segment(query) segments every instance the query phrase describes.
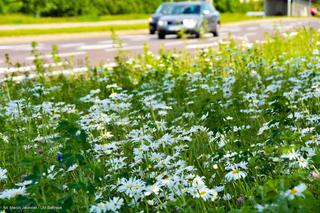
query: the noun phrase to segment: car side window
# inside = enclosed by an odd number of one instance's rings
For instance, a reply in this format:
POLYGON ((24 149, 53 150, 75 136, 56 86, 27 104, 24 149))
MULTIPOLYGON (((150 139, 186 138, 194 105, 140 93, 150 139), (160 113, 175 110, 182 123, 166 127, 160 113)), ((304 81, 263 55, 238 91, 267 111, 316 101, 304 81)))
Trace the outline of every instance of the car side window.
POLYGON ((213 6, 208 4, 209 3, 204 3, 206 4, 203 4, 202 8, 202 12, 207 11, 210 13, 214 13, 215 11, 214 7, 213 6))
POLYGON ((215 13, 217 11, 215 7, 214 6, 210 4, 211 5, 208 5, 212 12, 215 13))
POLYGON ((196 5, 197 6, 189 6, 185 8, 184 7, 183 14, 199 14, 200 12, 200 6, 196 5))

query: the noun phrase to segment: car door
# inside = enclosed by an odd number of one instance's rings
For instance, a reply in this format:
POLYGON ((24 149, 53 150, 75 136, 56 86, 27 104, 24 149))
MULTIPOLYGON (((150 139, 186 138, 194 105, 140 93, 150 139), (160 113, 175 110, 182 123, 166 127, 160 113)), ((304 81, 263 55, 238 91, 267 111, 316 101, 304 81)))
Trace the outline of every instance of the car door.
POLYGON ((214 8, 209 5, 210 4, 205 3, 203 4, 202 5, 202 10, 201 12, 206 23, 208 28, 208 31, 212 31, 216 28, 217 20, 216 21, 217 17, 214 8))

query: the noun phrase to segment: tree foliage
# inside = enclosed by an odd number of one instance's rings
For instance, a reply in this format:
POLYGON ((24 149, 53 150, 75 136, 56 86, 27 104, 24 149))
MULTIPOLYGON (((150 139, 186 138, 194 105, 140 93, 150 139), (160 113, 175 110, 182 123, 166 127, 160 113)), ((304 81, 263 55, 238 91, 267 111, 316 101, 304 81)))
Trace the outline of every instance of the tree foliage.
MULTIPOLYGON (((36 16, 51 16, 55 17, 72 16, 83 16, 104 15, 137 13, 151 13, 162 3, 171 0, 0 0, 0 13, 21 13, 36 16)), ((240 3, 240 0, 215 0, 214 3, 218 10, 222 12, 244 12, 250 10, 261 8, 262 3, 251 2, 246 4, 240 3)))
POLYGON ((214 0, 216 8, 220 11, 223 12, 245 12, 253 10, 254 11, 258 11, 263 10, 263 1, 248 1, 245 3, 241 3, 240 0, 214 0))

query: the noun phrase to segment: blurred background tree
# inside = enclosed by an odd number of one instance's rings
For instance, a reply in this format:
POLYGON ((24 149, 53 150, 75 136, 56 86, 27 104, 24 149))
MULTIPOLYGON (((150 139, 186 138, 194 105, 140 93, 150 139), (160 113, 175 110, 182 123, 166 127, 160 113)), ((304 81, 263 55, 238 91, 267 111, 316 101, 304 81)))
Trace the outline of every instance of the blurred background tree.
MULTIPOLYGON (((0 0, 0 13, 4 14, 9 13, 19 13, 31 15, 36 17, 45 16, 59 17, 70 16, 97 16, 102 15, 125 14, 136 13, 134 14, 145 13, 152 13, 161 3, 171 1, 169 0, 0 0)), ((263 2, 250 1, 246 3, 240 3, 240 0, 214 0, 214 3, 217 9, 221 12, 245 12, 251 10, 262 10, 263 2)))

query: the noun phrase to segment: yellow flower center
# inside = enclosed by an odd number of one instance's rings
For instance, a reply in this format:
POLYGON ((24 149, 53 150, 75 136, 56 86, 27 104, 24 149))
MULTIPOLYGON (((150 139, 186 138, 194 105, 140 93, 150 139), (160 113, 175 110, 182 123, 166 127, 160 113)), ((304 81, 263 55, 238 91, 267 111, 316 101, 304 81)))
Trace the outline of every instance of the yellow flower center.
POLYGON ((99 203, 98 206, 100 208, 104 208, 105 205, 103 203, 99 203))
POLYGON ((297 194, 298 190, 296 190, 295 188, 290 190, 290 194, 293 195, 297 194))
POLYGON ((200 191, 199 193, 201 197, 205 196, 207 193, 207 191, 200 191))
POLYGON ((165 179, 164 177, 164 182, 169 182, 170 180, 169 176, 168 178, 167 176, 165 179))
POLYGON ((238 173, 241 171, 239 169, 235 169, 232 171, 233 175, 239 174, 238 173))

